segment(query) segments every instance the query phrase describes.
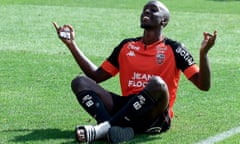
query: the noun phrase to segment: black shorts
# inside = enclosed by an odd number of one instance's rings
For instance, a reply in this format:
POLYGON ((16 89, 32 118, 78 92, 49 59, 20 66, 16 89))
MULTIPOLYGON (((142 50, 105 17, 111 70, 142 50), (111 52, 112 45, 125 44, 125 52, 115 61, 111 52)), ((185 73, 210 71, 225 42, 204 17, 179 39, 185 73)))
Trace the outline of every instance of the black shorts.
MULTIPOLYGON (((160 114, 159 115, 159 116, 154 119, 151 120, 146 117, 140 118, 136 121, 138 122, 133 122, 131 125, 137 133, 147 133, 154 134, 161 133, 166 131, 170 128, 171 124, 171 119, 169 114, 168 107, 165 112, 160 114)), ((114 115, 116 113, 127 104, 130 99, 136 95, 122 96, 118 95, 113 93, 111 93, 113 100, 114 105, 112 114, 110 115, 114 115)))

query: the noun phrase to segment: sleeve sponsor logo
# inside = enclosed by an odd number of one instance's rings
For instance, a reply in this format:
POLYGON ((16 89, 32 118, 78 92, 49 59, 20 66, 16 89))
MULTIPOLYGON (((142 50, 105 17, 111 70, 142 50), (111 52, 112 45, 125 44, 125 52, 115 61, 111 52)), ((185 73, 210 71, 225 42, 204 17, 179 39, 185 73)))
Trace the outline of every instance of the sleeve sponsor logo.
POLYGON ((176 50, 176 54, 177 52, 188 64, 189 65, 195 64, 194 63, 194 61, 192 57, 189 52, 185 49, 183 47, 179 46, 176 50))

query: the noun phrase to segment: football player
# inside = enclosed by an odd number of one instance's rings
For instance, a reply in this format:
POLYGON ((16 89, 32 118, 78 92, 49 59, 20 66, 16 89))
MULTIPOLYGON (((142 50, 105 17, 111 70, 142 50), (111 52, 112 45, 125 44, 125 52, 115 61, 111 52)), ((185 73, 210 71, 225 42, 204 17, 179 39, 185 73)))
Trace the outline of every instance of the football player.
POLYGON ((158 134, 167 131, 170 127, 172 119, 174 115, 173 110, 173 106, 176 99, 176 93, 181 72, 185 75, 188 80, 201 90, 208 91, 210 87, 210 68, 207 55, 209 50, 213 47, 217 34, 215 30, 212 34, 203 32, 203 40, 200 49, 200 58, 199 67, 195 62, 193 57, 186 47, 181 43, 173 40, 163 35, 163 30, 167 25, 170 19, 170 14, 168 8, 158 0, 153 0, 146 3, 142 11, 140 18, 140 26, 143 30, 143 35, 138 37, 125 39, 118 44, 110 55, 99 67, 89 60, 79 48, 75 41, 75 35, 74 30, 71 25, 66 25, 59 27, 56 22, 53 23, 60 39, 68 47, 79 66, 86 76, 77 76, 72 80, 71 87, 80 105, 97 121, 97 125, 92 125, 78 126, 76 129, 76 141, 89 143, 101 138, 107 137, 111 143, 117 143, 129 140, 134 137, 134 133, 141 133, 158 134), (122 94, 121 96, 115 93, 105 89, 98 84, 114 76, 119 73, 122 94))

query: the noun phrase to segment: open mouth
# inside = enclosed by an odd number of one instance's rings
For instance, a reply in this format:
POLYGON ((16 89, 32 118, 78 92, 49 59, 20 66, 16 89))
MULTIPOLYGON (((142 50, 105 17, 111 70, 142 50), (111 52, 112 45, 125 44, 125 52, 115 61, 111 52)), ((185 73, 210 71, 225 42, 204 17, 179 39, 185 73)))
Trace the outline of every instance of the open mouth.
POLYGON ((143 16, 142 20, 145 21, 149 21, 150 19, 150 17, 148 16, 143 16))

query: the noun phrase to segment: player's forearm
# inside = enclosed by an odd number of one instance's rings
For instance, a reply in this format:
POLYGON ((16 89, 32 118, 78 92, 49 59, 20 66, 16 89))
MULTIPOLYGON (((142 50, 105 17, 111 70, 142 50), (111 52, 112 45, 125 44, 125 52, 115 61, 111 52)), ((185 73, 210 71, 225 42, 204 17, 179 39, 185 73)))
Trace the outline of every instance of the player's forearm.
POLYGON ((199 80, 199 88, 202 90, 208 91, 210 89, 211 85, 211 77, 210 66, 208 61, 208 57, 206 53, 201 53, 200 51, 200 65, 199 80))
POLYGON ((96 72, 97 68, 97 66, 88 59, 78 47, 76 43, 74 42, 70 44, 67 44, 67 46, 71 52, 77 63, 81 69, 88 77, 93 78, 95 77, 94 74, 96 72))

